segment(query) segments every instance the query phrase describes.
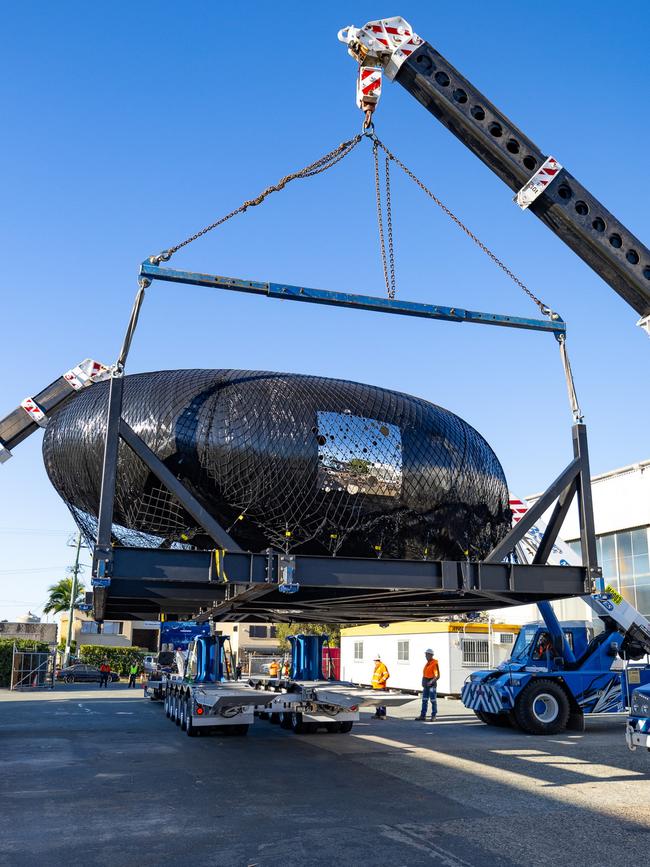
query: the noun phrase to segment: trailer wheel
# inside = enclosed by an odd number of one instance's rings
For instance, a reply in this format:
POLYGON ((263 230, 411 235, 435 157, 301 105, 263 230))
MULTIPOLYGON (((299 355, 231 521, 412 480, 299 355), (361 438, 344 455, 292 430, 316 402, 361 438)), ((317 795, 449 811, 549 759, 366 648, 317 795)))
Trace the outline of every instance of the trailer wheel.
POLYGON ((180 716, 180 697, 178 693, 175 693, 173 700, 173 719, 176 725, 179 726, 181 721, 180 716))
POLYGON ((341 723, 339 722, 326 723, 326 729, 328 733, 340 733, 341 729, 341 723))
POLYGON ((274 712, 269 714, 269 721, 273 724, 280 724, 281 720, 280 717, 280 713, 276 712, 274 712))
POLYGON ((188 737, 196 737, 199 733, 199 729, 193 725, 192 710, 192 700, 189 695, 186 699, 184 708, 185 720, 185 730, 188 737))
POLYGON ((485 724, 498 727, 510 727, 511 724, 510 719, 507 713, 494 713, 482 711, 475 711, 475 715, 485 724))
POLYGON ((349 721, 342 721, 338 724, 340 728, 339 729, 339 733, 348 733, 352 730, 353 726, 353 721, 347 720, 349 721))
POLYGON ((171 717, 171 698, 169 692, 165 692, 164 706, 166 717, 169 718, 171 717))
POLYGON ((294 733, 299 734, 312 734, 316 732, 317 728, 316 724, 304 722, 302 713, 292 712, 291 715, 291 727, 294 733))
POLYGON ((565 730, 569 716, 570 710, 569 700, 562 686, 552 680, 541 679, 532 682, 523 690, 515 705, 515 713, 516 721, 523 730, 529 733, 539 735, 559 733, 565 730))
POLYGON ((179 724, 182 731, 185 731, 186 727, 187 715, 187 700, 182 694, 179 698, 179 724))
POLYGON ((287 730, 292 730, 292 723, 291 712, 284 711, 280 713, 280 728, 287 730))

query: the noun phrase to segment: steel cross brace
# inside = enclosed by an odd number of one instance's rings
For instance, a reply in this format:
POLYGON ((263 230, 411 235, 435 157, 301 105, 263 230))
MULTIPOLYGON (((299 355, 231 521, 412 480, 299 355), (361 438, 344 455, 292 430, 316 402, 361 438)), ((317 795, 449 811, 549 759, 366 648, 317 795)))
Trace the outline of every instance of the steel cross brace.
POLYGON ((377 297, 275 283, 244 280, 236 278, 163 268, 146 261, 140 267, 140 278, 196 285, 275 298, 356 309, 456 322, 466 322, 548 332, 558 336, 566 334, 566 325, 560 318, 549 320, 527 318, 468 310, 456 307, 451 307, 377 297))

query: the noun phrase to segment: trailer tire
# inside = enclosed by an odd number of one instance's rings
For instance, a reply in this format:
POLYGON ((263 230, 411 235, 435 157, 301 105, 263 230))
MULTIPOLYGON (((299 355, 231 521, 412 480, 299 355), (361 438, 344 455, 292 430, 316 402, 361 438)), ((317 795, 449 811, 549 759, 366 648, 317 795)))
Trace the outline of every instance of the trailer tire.
POLYGON ((187 713, 187 700, 185 696, 181 695, 179 699, 179 724, 182 731, 185 731, 186 727, 187 713))
POLYGON ((291 730, 292 726, 291 713, 286 711, 280 712, 280 728, 287 730, 291 730))
POLYGON ((475 710, 475 715, 484 723, 491 726, 507 728, 511 726, 511 721, 509 715, 506 713, 495 713, 475 710))
POLYGON ((269 714, 269 721, 273 724, 280 724, 280 713, 276 712, 274 712, 269 714))
POLYGON ((326 729, 328 733, 340 733, 341 729, 341 722, 332 722, 326 724, 326 729))
POLYGON ((518 698, 515 707, 515 717, 518 724, 525 732, 536 735, 546 735, 557 734, 565 730, 570 712, 570 706, 568 697, 563 687, 558 683, 548 679, 540 679, 530 683, 524 689, 518 698))
POLYGON ((314 734, 318 727, 312 723, 308 723, 304 722, 302 713, 296 712, 291 712, 291 725, 292 731, 296 734, 314 734))
POLYGON ((179 726, 181 721, 180 716, 180 697, 178 693, 175 693, 173 699, 173 719, 176 725, 179 726))
POLYGON ((338 724, 340 733, 348 733, 352 730, 353 726, 353 721, 350 720, 346 721, 342 721, 338 724))
POLYGON ((192 716, 192 700, 190 696, 188 696, 185 701, 185 730, 188 737, 196 737, 199 733, 199 729, 193 725, 192 716))
POLYGON ((166 691, 164 701, 164 706, 166 717, 169 718, 171 717, 171 697, 168 691, 167 693, 166 691))

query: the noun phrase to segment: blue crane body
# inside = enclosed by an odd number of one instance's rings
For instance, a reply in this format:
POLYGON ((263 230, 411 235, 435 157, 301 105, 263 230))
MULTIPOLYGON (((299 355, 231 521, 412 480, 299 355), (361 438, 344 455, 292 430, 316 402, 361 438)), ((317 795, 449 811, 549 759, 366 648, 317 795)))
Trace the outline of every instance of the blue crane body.
POLYGON ((583 730, 585 715, 622 712, 629 707, 630 686, 650 684, 650 666, 646 664, 629 665, 629 659, 641 659, 650 649, 650 633, 647 621, 609 587, 610 592, 584 597, 602 620, 604 629, 592 638, 589 624, 582 622, 559 623, 549 602, 537 603, 544 624, 532 623, 522 628, 509 659, 493 670, 473 672, 463 687, 461 698, 466 707, 471 708, 484 723, 495 725, 513 725, 531 734, 556 734, 567 728, 583 730))

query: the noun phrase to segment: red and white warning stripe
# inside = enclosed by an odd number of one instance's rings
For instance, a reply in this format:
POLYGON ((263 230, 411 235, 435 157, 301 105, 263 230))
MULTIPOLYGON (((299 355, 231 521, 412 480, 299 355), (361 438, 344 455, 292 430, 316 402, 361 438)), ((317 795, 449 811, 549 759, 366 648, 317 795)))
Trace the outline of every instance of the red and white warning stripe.
POLYGON ((360 67, 357 82, 357 88, 356 101, 358 107, 364 109, 371 105, 376 105, 380 99, 382 82, 382 69, 379 67, 360 67))
POLYGON ((516 195, 514 201, 523 209, 528 208, 535 200, 542 193, 547 189, 550 184, 557 176, 562 169, 562 165, 550 155, 542 165, 516 195))
POLYGON ((37 403, 31 397, 27 397, 21 402, 21 406, 27 413, 32 421, 42 427, 46 427, 48 422, 48 418, 45 413, 37 403))
POLYGON ((509 498, 509 505, 512 512, 512 526, 515 526, 521 519, 528 509, 528 506, 521 500, 512 496, 509 498))
POLYGON ((77 391, 94 383, 110 377, 110 369, 106 366, 92 359, 86 359, 78 365, 63 375, 63 378, 77 391))

